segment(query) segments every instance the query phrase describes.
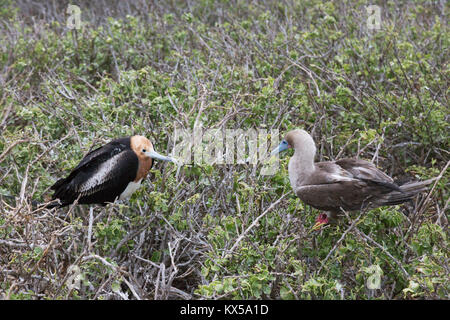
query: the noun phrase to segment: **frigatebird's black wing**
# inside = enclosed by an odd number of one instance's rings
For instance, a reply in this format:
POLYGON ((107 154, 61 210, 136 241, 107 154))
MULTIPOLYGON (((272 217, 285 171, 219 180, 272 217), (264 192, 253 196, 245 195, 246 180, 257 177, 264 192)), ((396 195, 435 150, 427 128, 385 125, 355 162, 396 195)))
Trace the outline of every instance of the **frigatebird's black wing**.
POLYGON ((51 187, 52 190, 58 190, 62 184, 69 182, 74 178, 79 170, 84 167, 93 167, 97 166, 108 159, 130 147, 130 143, 129 138, 121 138, 112 141, 94 150, 89 152, 71 172, 68 177, 60 179, 53 185, 51 187))
POLYGON ((86 165, 95 164, 96 161, 102 162, 127 149, 131 149, 130 142, 130 137, 125 137, 127 138, 122 138, 113 140, 105 145, 98 148, 90 152, 84 157, 73 171, 75 171, 80 168, 86 165))

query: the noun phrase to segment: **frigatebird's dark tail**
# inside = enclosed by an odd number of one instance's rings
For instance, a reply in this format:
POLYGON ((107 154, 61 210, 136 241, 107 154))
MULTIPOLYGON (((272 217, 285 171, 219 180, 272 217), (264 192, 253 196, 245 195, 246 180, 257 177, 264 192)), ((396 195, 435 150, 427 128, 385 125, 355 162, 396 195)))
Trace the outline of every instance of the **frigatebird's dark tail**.
MULTIPOLYGON (((55 201, 48 202, 36 200, 31 200, 31 205, 33 209, 35 209, 40 207, 44 207, 48 209, 57 208, 63 207, 64 205, 55 201)), ((16 202, 17 197, 12 196, 8 195, 0 194, 0 200, 3 200, 9 204, 14 206, 16 202)))

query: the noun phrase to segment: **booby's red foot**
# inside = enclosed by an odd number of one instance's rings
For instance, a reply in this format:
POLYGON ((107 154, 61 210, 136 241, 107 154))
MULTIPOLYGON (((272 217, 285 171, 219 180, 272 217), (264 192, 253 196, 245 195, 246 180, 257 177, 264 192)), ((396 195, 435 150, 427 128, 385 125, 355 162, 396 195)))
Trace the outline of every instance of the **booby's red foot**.
POLYGON ((320 230, 322 226, 328 224, 328 217, 326 213, 322 213, 317 216, 315 225, 312 227, 311 231, 315 231, 320 230))
POLYGON ((320 213, 316 219, 316 223, 325 224, 327 224, 329 222, 328 219, 328 215, 325 213, 321 213, 321 215, 320 213))

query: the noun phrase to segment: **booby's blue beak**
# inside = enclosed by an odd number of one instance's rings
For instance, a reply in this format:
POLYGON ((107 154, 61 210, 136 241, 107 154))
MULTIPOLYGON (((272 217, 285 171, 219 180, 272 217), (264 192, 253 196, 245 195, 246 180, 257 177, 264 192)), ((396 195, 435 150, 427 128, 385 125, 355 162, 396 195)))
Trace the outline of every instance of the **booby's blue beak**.
POLYGON ((271 155, 275 155, 284 151, 288 149, 289 147, 289 145, 287 141, 285 140, 283 140, 278 147, 274 149, 271 153, 271 155))

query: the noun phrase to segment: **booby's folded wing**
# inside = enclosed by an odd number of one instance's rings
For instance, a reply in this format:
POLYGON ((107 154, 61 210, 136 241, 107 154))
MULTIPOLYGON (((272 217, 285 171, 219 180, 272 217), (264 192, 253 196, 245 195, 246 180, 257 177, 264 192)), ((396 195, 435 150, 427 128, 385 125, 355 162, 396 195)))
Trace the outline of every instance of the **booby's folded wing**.
POLYGON ((307 204, 319 210, 332 211, 340 211, 341 208, 351 211, 360 209, 369 203, 373 195, 369 192, 367 184, 366 182, 356 180, 354 181, 345 181, 333 183, 300 186, 295 190, 298 197, 307 204))
POLYGON ((398 185, 395 184, 393 179, 389 176, 380 170, 372 163, 364 160, 347 158, 336 161, 335 163, 348 172, 355 178, 366 182, 371 185, 381 187, 385 192, 396 191, 401 191, 398 185))
POLYGON ((345 170, 351 173, 355 178, 362 179, 368 179, 372 180, 389 182, 393 183, 393 179, 380 170, 372 163, 364 160, 351 158, 347 158, 335 161, 335 163, 345 170))
POLYGON ((346 210, 358 210, 363 208, 370 203, 376 203, 378 199, 393 191, 400 191, 399 187, 393 183, 391 178, 379 170, 371 163, 363 160, 355 159, 344 159, 332 162, 320 162, 315 164, 315 169, 311 175, 295 190, 298 197, 308 204, 321 210, 338 211, 342 208, 346 210))

